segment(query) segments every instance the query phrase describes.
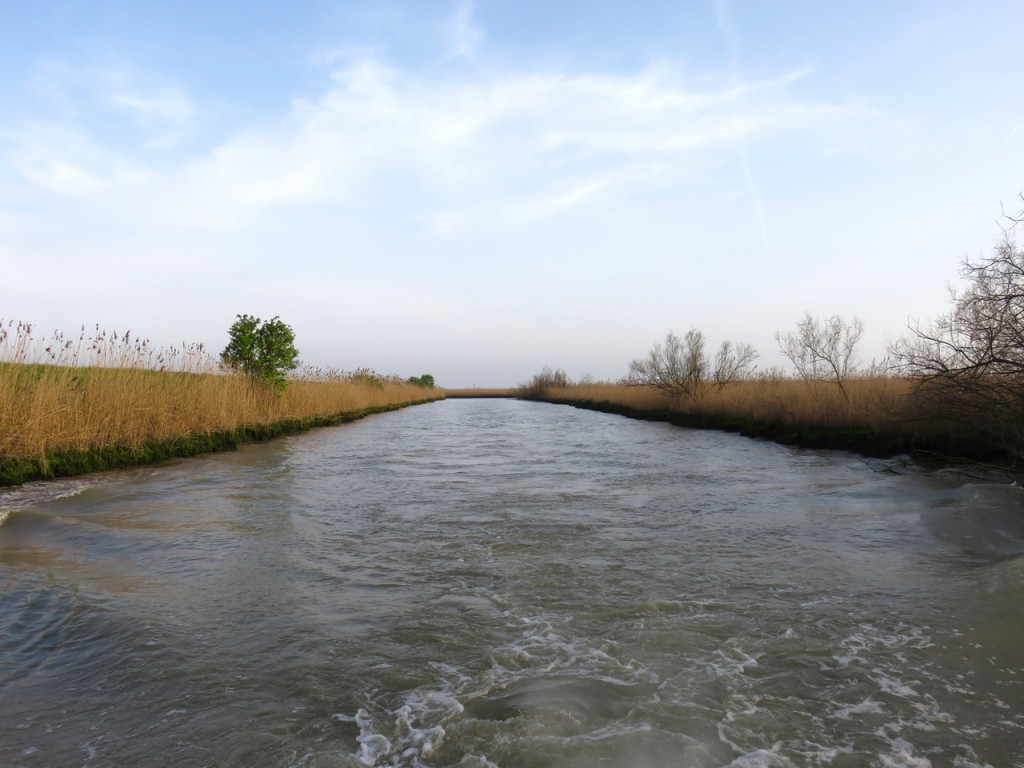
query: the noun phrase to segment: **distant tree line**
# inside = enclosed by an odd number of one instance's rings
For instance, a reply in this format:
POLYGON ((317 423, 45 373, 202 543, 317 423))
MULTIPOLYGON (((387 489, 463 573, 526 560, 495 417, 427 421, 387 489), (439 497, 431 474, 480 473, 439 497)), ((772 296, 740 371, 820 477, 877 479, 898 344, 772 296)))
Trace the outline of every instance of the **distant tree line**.
MULTIPOLYGON (((913 384, 898 418, 947 427, 962 436, 996 444, 1015 462, 1024 462, 1024 251, 1016 237, 1024 219, 1023 211, 1007 218, 1001 239, 990 256, 964 260, 960 271, 968 287, 950 291, 952 308, 928 324, 912 323, 905 337, 890 345, 885 360, 866 367, 856 357, 865 324, 855 316, 849 319, 839 315, 816 317, 806 312, 793 330, 774 334, 779 351, 792 365, 792 375, 812 388, 821 382, 834 386, 845 402, 850 403, 849 383, 857 378, 897 376, 913 384)), ((630 361, 624 383, 660 391, 678 409, 700 402, 709 391, 720 391, 736 382, 776 373, 756 371, 758 353, 751 344, 723 340, 714 356, 708 354, 706 336, 693 327, 682 336, 670 331, 662 342, 655 343, 645 356, 630 361)), ((572 384, 563 370, 546 368, 518 390, 521 397, 543 399, 548 391, 572 384)))

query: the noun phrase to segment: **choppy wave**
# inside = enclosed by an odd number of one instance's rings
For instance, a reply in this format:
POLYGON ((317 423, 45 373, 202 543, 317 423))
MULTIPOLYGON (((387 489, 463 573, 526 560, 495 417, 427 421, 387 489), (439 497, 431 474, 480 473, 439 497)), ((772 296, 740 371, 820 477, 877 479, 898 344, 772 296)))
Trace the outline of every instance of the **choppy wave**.
MULTIPOLYGON (((434 766, 430 759, 441 750, 451 730, 458 730, 463 742, 470 733, 493 733, 496 727, 508 728, 511 721, 519 739, 595 742, 653 729, 651 724, 629 718, 635 700, 651 698, 658 682, 658 676, 636 661, 619 659, 607 644, 568 635, 557 627, 559 617, 540 615, 519 616, 515 611, 505 611, 506 626, 517 635, 508 643, 491 649, 489 667, 474 671, 448 663, 431 664, 436 679, 432 684, 411 690, 394 702, 385 692, 371 693, 357 712, 334 714, 335 721, 352 723, 358 728, 356 757, 367 766, 434 766)), ((499 757, 487 754, 486 744, 480 744, 478 750, 458 754, 458 766, 494 766, 499 757)), ((449 752, 438 765, 455 765, 449 752)))
POLYGON ((44 506, 53 501, 73 498, 102 483, 94 479, 71 479, 30 483, 0 490, 0 527, 13 515, 22 511, 44 506))
MULTIPOLYGON (((473 670, 446 663, 433 664, 434 681, 395 698, 384 691, 370 691, 356 712, 334 714, 335 721, 352 724, 358 731, 352 756, 365 766, 499 766, 508 755, 500 745, 514 739, 518 753, 563 754, 562 765, 587 764, 567 758, 597 744, 631 744, 648 751, 663 736, 666 751, 636 758, 630 765, 660 765, 670 753, 690 755, 688 765, 735 768, 773 768, 829 765, 842 756, 886 766, 932 766, 936 753, 933 739, 920 744, 919 735, 970 733, 975 724, 961 724, 933 693, 940 683, 953 698, 978 694, 929 672, 927 666, 909 662, 908 654, 929 654, 936 642, 925 628, 899 624, 889 629, 865 623, 840 641, 831 656, 822 655, 818 663, 831 670, 831 685, 804 699, 795 688, 787 695, 772 694, 768 683, 781 672, 763 670, 758 657, 780 653, 778 643, 796 640, 785 632, 768 641, 728 638, 718 648, 682 660, 692 671, 681 678, 663 680, 644 664, 622 658, 607 644, 567 634, 558 627, 565 619, 546 615, 518 616, 508 611, 509 624, 518 627, 518 637, 491 650, 491 663, 486 669, 473 670), (734 756, 722 757, 721 749, 679 733, 667 736, 664 722, 698 707, 709 717, 718 708, 717 740, 734 756), (782 713, 790 725, 778 735, 763 728, 782 713), (717 705, 702 701, 706 694, 723 686, 724 699, 717 705), (871 733, 870 738, 851 738, 851 732, 871 733), (822 703, 819 693, 832 698, 822 703)), ((967 741, 944 745, 940 765, 951 759, 964 768, 984 767, 967 741)))

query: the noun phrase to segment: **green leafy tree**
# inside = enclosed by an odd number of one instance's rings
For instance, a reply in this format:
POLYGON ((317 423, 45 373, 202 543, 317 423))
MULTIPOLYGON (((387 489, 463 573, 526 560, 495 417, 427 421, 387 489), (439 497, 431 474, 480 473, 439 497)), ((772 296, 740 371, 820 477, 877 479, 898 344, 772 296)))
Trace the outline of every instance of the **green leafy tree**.
POLYGON ((408 379, 409 383, 425 388, 431 389, 435 388, 435 378, 430 374, 424 374, 418 377, 414 376, 408 379))
POLYGON ((254 381, 262 382, 277 390, 283 389, 286 384, 286 373, 299 367, 298 352, 294 344, 294 331, 276 316, 265 322, 255 316, 241 314, 229 329, 229 343, 221 354, 221 360, 227 368, 242 373, 254 381))

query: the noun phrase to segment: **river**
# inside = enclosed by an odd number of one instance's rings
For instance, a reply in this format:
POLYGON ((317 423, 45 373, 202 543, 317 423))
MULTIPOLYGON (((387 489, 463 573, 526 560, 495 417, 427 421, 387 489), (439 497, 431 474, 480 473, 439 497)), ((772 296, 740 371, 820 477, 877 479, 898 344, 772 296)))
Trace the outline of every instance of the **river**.
POLYGON ((204 458, 0 491, 0 766, 445 766, 476 767, 677 766, 755 768, 786 766, 1024 766, 1024 494, 1021 489, 839 452, 804 451, 718 432, 689 430, 553 405, 505 400, 448 400, 204 458))

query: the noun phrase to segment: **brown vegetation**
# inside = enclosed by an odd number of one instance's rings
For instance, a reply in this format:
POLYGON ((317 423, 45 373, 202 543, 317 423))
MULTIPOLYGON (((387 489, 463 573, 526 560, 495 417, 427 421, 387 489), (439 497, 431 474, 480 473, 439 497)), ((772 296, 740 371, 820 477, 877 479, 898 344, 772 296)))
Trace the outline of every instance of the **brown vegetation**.
POLYGON ((67 339, 60 334, 40 338, 27 323, 0 323, 0 462, 115 446, 135 447, 157 442, 284 421, 307 420, 444 397, 443 390, 429 390, 394 377, 383 377, 366 370, 347 372, 307 368, 290 377, 286 388, 278 393, 243 376, 225 374, 200 345, 155 350, 147 341, 101 331, 83 332, 76 339, 67 339))
POLYGON ((519 388, 520 397, 557 401, 690 426, 720 428, 807 446, 846 448, 879 455, 913 452, 1004 463, 1016 468, 1024 464, 1024 249, 1015 237, 1024 220, 1024 211, 1011 217, 992 256, 964 261, 961 273, 968 287, 951 293, 953 308, 928 324, 912 324, 909 335, 891 345, 886 359, 864 366, 857 360, 857 348, 865 330, 862 321, 835 315, 823 318, 805 314, 794 331, 775 334, 780 353, 793 365, 793 379, 774 369, 754 376, 752 366, 757 354, 750 345, 724 343, 713 364, 706 352, 704 333, 692 328, 682 339, 670 332, 663 343, 655 343, 646 356, 632 361, 622 384, 570 385, 563 372, 547 369, 519 388))
POLYGON ((444 394, 446 398, 508 398, 515 397, 519 391, 514 388, 476 388, 450 389, 446 389, 444 394))
POLYGON ((875 429, 896 429, 903 424, 902 414, 905 397, 912 387, 908 380, 882 377, 855 379, 847 382, 848 401, 839 389, 826 383, 764 376, 735 382, 727 388, 709 388, 699 400, 680 401, 654 387, 623 384, 595 384, 548 388, 545 398, 560 400, 586 400, 615 403, 639 410, 655 411, 672 410, 689 413, 708 414, 793 426, 837 427, 867 427, 875 429))
POLYGON ((1010 223, 992 255, 962 262, 961 276, 968 282, 964 289, 951 291, 952 309, 926 325, 914 324, 911 336, 896 343, 891 352, 903 372, 915 381, 914 414, 923 421, 941 417, 962 433, 973 434, 999 446, 1018 462, 1024 463, 1024 248, 1014 238, 1014 230, 1024 222, 1024 212, 1008 219, 1010 223))
POLYGON ((960 457, 981 460, 1013 460, 1001 448, 962 431, 953 423, 941 418, 923 420, 915 417, 913 408, 915 391, 912 379, 879 376, 848 379, 842 391, 833 383, 766 376, 735 382, 727 388, 709 388, 701 397, 684 400, 649 386, 620 383, 585 384, 546 388, 538 399, 651 420, 667 421, 685 427, 721 429, 805 447, 844 449, 874 456, 890 456, 912 453, 922 458, 960 457))

